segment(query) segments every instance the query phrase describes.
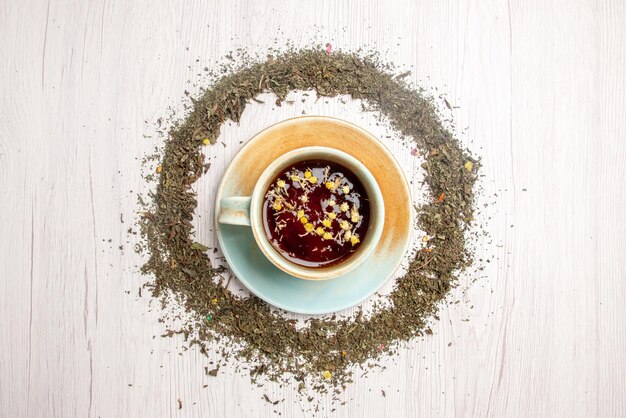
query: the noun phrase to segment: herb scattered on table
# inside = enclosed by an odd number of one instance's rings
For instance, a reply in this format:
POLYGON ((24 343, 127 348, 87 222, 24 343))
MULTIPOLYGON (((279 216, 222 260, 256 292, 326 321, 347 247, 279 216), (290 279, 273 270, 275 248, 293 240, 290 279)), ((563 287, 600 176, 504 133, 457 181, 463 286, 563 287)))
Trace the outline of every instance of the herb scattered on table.
MULTIPOLYGON (((382 353, 393 352, 399 343, 431 332, 426 323, 437 314, 438 305, 455 284, 458 272, 471 263, 464 233, 473 218, 474 186, 479 165, 443 126, 431 101, 404 81, 409 72, 394 76, 391 67, 380 62, 375 56, 337 51, 328 46, 324 50, 309 49, 285 52, 261 62, 250 62, 222 75, 198 98, 193 100, 193 108, 187 117, 170 130, 157 169, 148 177, 157 179, 156 190, 142 212, 141 225, 143 241, 138 247, 146 252, 148 259, 141 270, 150 276, 149 286, 155 298, 172 293, 191 316, 180 330, 192 345, 198 344, 202 351, 210 350, 214 341, 229 341, 230 350, 222 350, 225 360, 234 359, 249 364, 252 380, 265 375, 271 379, 296 379, 299 390, 310 389, 326 392, 329 383, 337 392, 350 383, 355 364, 367 370, 382 353), (294 319, 288 319, 255 296, 239 297, 228 291, 221 276, 223 268, 212 265, 206 253, 209 248, 193 240, 192 218, 198 202, 192 185, 210 168, 200 148, 217 142, 221 126, 227 121, 239 122, 246 105, 262 93, 275 93, 279 106, 289 93, 296 90, 315 90, 320 97, 346 95, 364 102, 368 110, 377 111, 389 120, 393 128, 415 142, 414 155, 424 155, 425 183, 429 190, 430 200, 418 208, 418 225, 430 238, 424 242, 424 248, 416 253, 405 275, 397 280, 387 306, 374 311, 368 319, 361 312, 354 318, 311 318, 303 328, 297 330, 294 319)), ((206 372, 212 376, 218 374, 216 368, 206 372)))

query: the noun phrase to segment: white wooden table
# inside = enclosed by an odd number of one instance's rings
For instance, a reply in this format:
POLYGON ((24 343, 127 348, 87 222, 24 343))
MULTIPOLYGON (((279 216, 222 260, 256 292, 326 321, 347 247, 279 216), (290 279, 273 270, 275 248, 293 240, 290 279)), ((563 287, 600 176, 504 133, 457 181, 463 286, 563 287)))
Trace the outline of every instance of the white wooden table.
MULTIPOLYGON (((388 362, 386 371, 357 381, 342 395, 343 407, 321 397, 319 416, 358 417, 473 416, 514 417, 626 417, 626 3, 622 1, 301 1, 73 2, 57 0, 38 2, 4 0, 0 5, 0 413, 1 417, 236 417, 309 416, 308 407, 286 386, 251 387, 248 377, 227 373, 206 377, 203 367, 212 361, 194 350, 184 351, 180 338, 162 338, 159 304, 136 292, 145 279, 137 272, 142 260, 133 250, 127 231, 137 210, 136 193, 148 190, 141 176, 140 159, 156 146, 154 120, 185 104, 184 89, 196 94, 203 82, 202 70, 239 45, 258 52, 290 40, 296 45, 332 43, 335 48, 375 47, 437 97, 442 93, 454 107, 451 112, 442 106, 443 117, 454 117, 459 139, 483 161, 480 204, 490 203, 478 216, 490 236, 477 241, 477 256, 491 259, 483 273, 466 273, 451 298, 433 327, 434 335, 416 342, 388 362), (264 394, 280 402, 275 407, 262 400, 264 394)), ((226 127, 218 146, 206 150, 215 165, 199 184, 198 237, 213 246, 209 200, 226 165, 242 142, 266 125, 300 113, 337 115, 383 134, 373 115, 361 114, 355 104, 313 100, 278 109, 256 105, 247 110, 240 125, 226 127)), ((407 173, 420 164, 408 147, 385 137, 407 173)))

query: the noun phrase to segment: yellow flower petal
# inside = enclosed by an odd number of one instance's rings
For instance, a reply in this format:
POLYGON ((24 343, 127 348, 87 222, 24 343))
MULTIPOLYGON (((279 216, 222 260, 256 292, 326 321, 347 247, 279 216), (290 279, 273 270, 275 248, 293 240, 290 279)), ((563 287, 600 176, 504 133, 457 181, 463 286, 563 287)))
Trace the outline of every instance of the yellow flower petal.
POLYGON ((307 217, 304 216, 300 218, 300 222, 303 224, 309 223, 308 222, 308 221, 307 217))
POLYGON ((324 233, 325 232, 323 228, 321 227, 317 227, 315 231, 317 235, 318 235, 322 236, 324 233))
POLYGON ((311 171, 307 171, 309 170, 305 171, 304 176, 307 179, 311 177, 312 175, 311 171))
POLYGON ((317 177, 313 176, 312 176, 307 180, 312 184, 316 184, 318 180, 317 177))
POLYGON ((332 225, 332 221, 330 219, 326 218, 322 221, 322 224, 326 227, 330 227, 332 225))
POLYGON ((472 171, 474 165, 473 162, 469 161, 467 161, 464 165, 465 169, 469 171, 472 171))
POLYGON ((313 231, 314 227, 313 224, 309 223, 307 223, 304 225, 306 232, 310 232, 313 231))
POLYGON ((333 239, 333 237, 331 233, 329 232, 325 232, 323 236, 324 241, 325 240, 329 240, 333 239))
POLYGON ((279 188, 284 188, 286 184, 284 180, 280 179, 276 181, 278 182, 276 183, 279 188))
POLYGON ((353 205, 350 211, 351 222, 356 223, 360 220, 360 216, 356 207, 356 206, 353 205))
POLYGON ((350 192, 350 188, 346 185, 345 184, 342 188, 342 190, 344 194, 348 194, 350 192))
POLYGON ((336 204, 336 201, 333 199, 332 199, 328 201, 328 205, 332 207, 336 204))
POLYGON ((297 214, 297 218, 299 219, 303 217, 304 215, 304 210, 298 210, 297 214))
POLYGON ((347 202, 343 202, 340 206, 340 210, 343 212, 344 212, 348 211, 349 207, 348 203, 347 202))
POLYGON ((208 145, 210 144, 210 140, 208 138, 204 138, 206 139, 203 139, 202 143, 204 144, 202 145, 208 145))
POLYGON ((350 241, 353 246, 360 242, 359 238, 357 237, 359 236, 353 235, 352 236, 350 239, 350 241))
POLYGON ((328 217, 332 220, 336 219, 336 213, 332 212, 331 211, 328 215, 328 217))
POLYGON ((331 379, 332 375, 332 373, 330 371, 326 370, 323 373, 322 371, 322 376, 327 380, 331 379))

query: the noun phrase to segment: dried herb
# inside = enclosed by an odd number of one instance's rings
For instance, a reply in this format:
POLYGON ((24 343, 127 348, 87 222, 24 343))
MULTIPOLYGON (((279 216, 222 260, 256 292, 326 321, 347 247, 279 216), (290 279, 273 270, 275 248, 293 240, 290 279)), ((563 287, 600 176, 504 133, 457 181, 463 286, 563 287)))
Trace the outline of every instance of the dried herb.
MULTIPOLYGON (((283 53, 264 62, 252 62, 222 76, 200 97, 193 101, 193 108, 185 120, 170 131, 155 176, 158 182, 155 192, 141 219, 143 242, 141 246, 149 257, 142 270, 151 277, 149 285, 155 297, 173 293, 191 317, 182 330, 190 343, 207 350, 214 341, 226 340, 232 348, 222 352, 225 357, 241 360, 250 365, 253 380, 262 374, 275 379, 283 377, 297 380, 299 392, 308 388, 326 392, 329 382, 337 391, 349 383, 355 364, 367 369, 383 353, 393 351, 397 344, 431 332, 425 323, 437 313, 438 306, 456 282, 456 273, 470 263, 464 233, 473 217, 473 187, 479 165, 442 125, 431 101, 404 81, 409 72, 396 76, 374 56, 333 51, 328 47, 324 50, 308 49, 283 53), (279 106, 292 90, 312 90, 320 96, 346 95, 365 102, 369 110, 377 111, 388 118, 395 129, 415 141, 416 147, 426 159, 423 166, 431 200, 419 208, 418 225, 430 237, 412 261, 406 274, 397 280, 388 307, 376 309, 367 320, 361 312, 356 318, 311 318, 303 329, 296 329, 294 320, 285 318, 257 297, 236 297, 226 289, 220 275, 222 268, 212 266, 205 252, 207 248, 193 240, 192 219, 197 202, 192 186, 208 169, 200 147, 216 143, 222 124, 227 120, 239 121, 246 105, 262 93, 275 93, 279 106)), ((213 377, 217 372, 217 368, 206 372, 213 377)))

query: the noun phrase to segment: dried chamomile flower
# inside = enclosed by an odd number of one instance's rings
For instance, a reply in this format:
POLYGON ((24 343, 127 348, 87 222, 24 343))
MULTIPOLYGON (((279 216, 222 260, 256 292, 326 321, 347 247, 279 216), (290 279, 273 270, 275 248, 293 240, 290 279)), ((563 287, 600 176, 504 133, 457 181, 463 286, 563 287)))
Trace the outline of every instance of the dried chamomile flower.
POLYGON ((360 216, 357 208, 353 205, 350 211, 350 218, 351 222, 356 223, 360 220, 360 216))

